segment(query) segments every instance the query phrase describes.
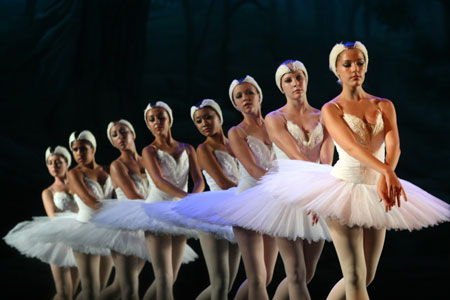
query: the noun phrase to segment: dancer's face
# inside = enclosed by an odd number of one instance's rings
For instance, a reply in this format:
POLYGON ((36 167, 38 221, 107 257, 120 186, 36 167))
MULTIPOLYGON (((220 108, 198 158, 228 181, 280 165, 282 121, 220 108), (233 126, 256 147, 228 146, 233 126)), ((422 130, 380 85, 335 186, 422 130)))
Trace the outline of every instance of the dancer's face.
POLYGON ((111 140, 114 146, 115 147, 120 150, 124 150, 129 149, 131 145, 132 146, 134 142, 134 138, 135 138, 132 132, 129 128, 129 127, 122 123, 116 123, 115 125, 111 127, 110 132, 110 134, 111 140))
POLYGON ((297 70, 297 71, 284 74, 281 79, 281 85, 282 89, 286 96, 286 97, 290 98, 295 99, 303 97, 306 93, 307 87, 307 82, 306 77, 302 70, 297 70))
POLYGON ((149 128, 153 135, 159 135, 166 134, 170 129, 170 120, 169 116, 167 112, 164 108, 158 107, 156 107, 149 110, 148 109, 147 116, 147 124, 149 128))
POLYGON ((72 144, 72 153, 75 160, 79 165, 85 165, 89 164, 93 162, 95 157, 95 151, 93 147, 87 142, 83 140, 75 140, 72 144))
POLYGON ((233 91, 233 98, 238 109, 243 113, 258 113, 260 110, 260 105, 261 99, 259 94, 254 86, 249 83, 245 82, 236 86, 233 91))
POLYGON ((54 177, 61 177, 65 175, 68 169, 68 166, 66 161, 61 155, 57 154, 53 155, 52 155, 47 158, 47 167, 50 174, 54 177))
POLYGON ((220 131, 221 127, 220 119, 216 112, 211 108, 205 107, 198 110, 194 113, 194 122, 197 128, 201 134, 207 137, 212 136, 216 134, 220 131))
POLYGON ((343 85, 356 86, 360 86, 364 83, 366 67, 366 62, 363 53, 358 49, 348 49, 339 54, 337 61, 336 67, 336 71, 343 85))

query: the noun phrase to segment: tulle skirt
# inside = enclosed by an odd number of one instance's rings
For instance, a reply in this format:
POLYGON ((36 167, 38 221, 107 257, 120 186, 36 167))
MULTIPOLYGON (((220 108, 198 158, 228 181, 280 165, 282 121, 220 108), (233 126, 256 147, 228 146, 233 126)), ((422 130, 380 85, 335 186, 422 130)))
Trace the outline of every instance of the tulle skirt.
POLYGON ((206 192, 199 194, 192 194, 185 198, 174 208, 176 212, 186 217, 194 218, 202 221, 224 226, 236 226, 277 237, 282 237, 294 240, 298 238, 304 239, 310 242, 316 242, 320 240, 326 240, 331 241, 331 237, 324 219, 319 219, 319 223, 313 226, 311 215, 307 215, 303 208, 279 205, 278 201, 268 194, 263 193, 259 184, 239 194, 235 188, 224 191, 218 191, 206 192))
POLYGON ((91 219, 91 221, 99 225, 124 230, 142 230, 150 232, 156 235, 183 235, 190 237, 197 238, 199 233, 197 230, 192 229, 177 225, 172 222, 169 222, 159 217, 156 210, 154 212, 153 207, 158 207, 162 201, 149 203, 142 200, 120 200, 118 201, 110 201, 110 203, 105 204, 98 214, 91 219))
POLYGON ((199 232, 209 233, 219 239, 225 239, 232 243, 237 243, 232 227, 230 226, 225 226, 203 222, 198 220, 179 213, 176 208, 184 206, 185 202, 190 200, 186 199, 183 199, 179 201, 164 201, 158 202, 153 204, 151 212, 148 212, 150 217, 159 219, 165 222, 174 224, 181 227, 193 229, 199 232))
POLYGON ((6 243, 12 247, 16 248, 20 253, 28 257, 36 258, 46 263, 53 264, 62 267, 76 267, 76 262, 71 248, 62 243, 57 242, 53 243, 44 243, 35 240, 36 236, 39 236, 40 228, 42 228, 42 224, 50 222, 50 218, 46 217, 34 217, 32 221, 26 221, 18 224, 3 238, 6 243))
MULTIPOLYGON (((258 188, 244 192, 239 197, 244 202, 259 195, 265 204, 271 203, 269 198, 277 204, 261 206, 258 215, 264 218, 268 224, 275 223, 271 220, 277 215, 283 220, 282 224, 286 224, 286 230, 290 230, 290 221, 295 220, 298 210, 314 211, 322 218, 330 218, 335 219, 348 226, 359 226, 369 228, 383 228, 399 230, 415 230, 450 220, 450 206, 445 202, 437 198, 404 179, 400 181, 406 193, 408 202, 402 201, 401 207, 394 206, 391 211, 386 212, 384 203, 379 200, 376 184, 354 183, 337 178, 330 173, 334 169, 330 166, 295 160, 277 160, 277 168, 265 175, 260 181, 258 188)), ((224 210, 223 215, 227 214, 229 210, 224 210)))

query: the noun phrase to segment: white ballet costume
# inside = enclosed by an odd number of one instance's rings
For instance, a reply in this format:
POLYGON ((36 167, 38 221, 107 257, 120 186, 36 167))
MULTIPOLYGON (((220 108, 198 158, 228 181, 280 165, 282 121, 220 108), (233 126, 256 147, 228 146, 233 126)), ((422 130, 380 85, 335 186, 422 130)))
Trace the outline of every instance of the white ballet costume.
MULTIPOLYGON (((39 236, 43 224, 51 222, 51 218, 42 216, 43 217, 33 217, 33 221, 25 221, 18 224, 3 238, 6 243, 12 247, 16 248, 20 253, 28 257, 36 258, 46 263, 53 264, 62 267, 76 267, 76 262, 71 248, 62 243, 46 243, 35 240, 35 236, 39 236)), ((53 192, 53 201, 58 212, 70 212, 76 204, 75 203, 72 196, 65 192, 53 192)))
MULTIPOLYGON (((93 231, 83 239, 85 244, 95 247, 102 248, 106 248, 127 256, 135 256, 148 261, 151 261, 146 244, 144 232, 141 230, 134 230, 118 229, 99 225, 93 222, 94 225, 104 229, 93 231)), ((117 199, 109 199, 101 200, 102 206, 96 213, 97 214, 104 210, 105 210, 121 201, 128 201, 127 197, 118 186, 115 190, 117 199)), ((140 195, 147 196, 149 192, 149 186, 148 181, 137 174, 132 174, 131 177, 140 195)))
MULTIPOLYGON (((404 180, 400 180, 407 196, 407 202, 402 201, 401 207, 394 206, 391 211, 387 212, 377 193, 377 184, 380 174, 352 157, 336 144, 339 159, 333 167, 309 162, 294 160, 278 160, 276 169, 268 173, 261 179, 257 192, 251 190, 240 195, 243 201, 250 200, 258 196, 273 199, 264 202, 269 203, 276 202, 277 206, 269 206, 261 210, 260 216, 270 223, 271 210, 277 209, 280 219, 289 220, 296 217, 297 208, 302 208, 313 211, 323 218, 332 218, 348 226, 358 226, 368 228, 404 230, 415 230, 450 220, 450 206, 444 202, 409 182, 404 180)), ((370 124, 357 117, 350 114, 343 114, 343 118, 353 133, 358 144, 368 150, 380 161, 385 161, 384 124, 380 109, 375 124, 370 124)), ((293 228, 286 229, 295 232, 293 228)))
MULTIPOLYGON (((181 199, 171 195, 159 189, 146 171, 148 180, 150 185, 150 192, 145 200, 126 200, 120 201, 115 205, 101 211, 93 220, 93 222, 110 227, 131 230, 141 230, 148 231, 157 235, 184 235, 188 237, 198 237, 198 231, 193 229, 186 228, 164 220, 153 211, 153 206, 163 201, 177 201, 181 199)), ((188 187, 189 165, 189 158, 185 149, 177 160, 165 151, 157 149, 158 162, 164 179, 186 192, 188 187)), ((183 260, 184 264, 185 263, 195 260, 198 256, 187 244, 183 260)))
MULTIPOLYGON (((225 239, 233 243, 237 242, 235 238, 233 230, 231 226, 223 226, 200 221, 198 220, 179 213, 176 208, 180 206, 191 205, 185 202, 196 201, 194 197, 200 194, 193 194, 194 201, 192 198, 184 198, 180 201, 176 202, 160 202, 154 205, 153 213, 155 218, 161 218, 168 222, 171 222, 177 225, 198 230, 198 231, 212 234, 219 238, 225 239)), ((237 160, 227 152, 218 150, 214 150, 214 154, 219 164, 223 170, 227 178, 236 184, 239 182, 239 168, 237 160)), ((210 175, 203 169, 203 173, 207 183, 211 191, 222 191, 222 190, 210 175)), ((209 197, 209 204, 214 205, 215 198, 212 196, 209 197)), ((231 190, 231 194, 227 191, 222 192, 233 195, 237 189, 233 188, 231 190)), ((209 195, 211 195, 210 192, 203 192, 209 195)))
MULTIPOLYGON (((78 214, 62 215, 54 218, 46 225, 45 232, 42 232, 40 238, 47 242, 54 242, 58 241, 68 246, 72 247, 73 251, 88 254, 110 256, 110 249, 122 254, 136 256, 144 259, 148 259, 147 249, 146 245, 136 232, 100 226, 90 221, 92 217, 96 215, 99 210, 95 210, 87 206, 75 193, 74 197, 79 209, 78 214)), ((112 198, 113 189, 109 175, 103 186, 88 177, 84 177, 84 181, 87 187, 96 197, 98 201, 112 198)), ((111 202, 117 202, 117 200, 111 200, 111 202)))
MULTIPOLYGON (((239 161, 241 174, 238 186, 224 191, 214 191, 195 194, 191 194, 184 199, 181 203, 174 208, 178 213, 189 218, 193 218, 203 222, 224 226, 233 226, 244 227, 240 220, 236 219, 233 213, 227 214, 223 212, 229 208, 231 200, 239 194, 253 187, 257 184, 257 180, 249 174, 242 164, 239 161)), ((264 169, 270 168, 275 157, 275 154, 272 147, 267 145, 259 139, 247 134, 246 140, 257 165, 264 169)), ((237 205, 236 209, 246 210, 246 203, 242 202, 237 205)))
MULTIPOLYGON (((318 224, 312 225, 312 216, 308 214, 302 207, 285 207, 279 204, 279 200, 272 197, 258 185, 244 193, 246 196, 241 194, 229 200, 228 206, 223 208, 217 214, 225 220, 231 220, 241 227, 272 236, 286 238, 293 240, 300 238, 312 242, 323 240, 331 241, 331 239, 325 219, 319 218, 318 224)), ((320 155, 320 151, 324 136, 322 124, 319 122, 316 126, 309 134, 304 132, 299 126, 292 122, 287 120, 286 125, 287 130, 295 140, 300 150, 304 156, 309 159, 317 159, 316 164, 320 162, 318 158, 320 155)), ((273 147, 278 160, 274 162, 274 169, 276 169, 277 161, 281 159, 288 160, 288 157, 274 142, 273 147)))

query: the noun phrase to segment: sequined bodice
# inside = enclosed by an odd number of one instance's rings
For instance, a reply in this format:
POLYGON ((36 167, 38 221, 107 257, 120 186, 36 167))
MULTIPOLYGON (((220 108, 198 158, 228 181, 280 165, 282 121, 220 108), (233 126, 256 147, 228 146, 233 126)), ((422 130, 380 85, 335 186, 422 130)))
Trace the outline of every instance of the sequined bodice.
POLYGON ((53 197, 53 201, 57 209, 61 212, 67 211, 71 211, 74 207, 76 204, 73 197, 68 193, 66 192, 54 192, 53 197))
MULTIPOLYGON (((143 196, 145 199, 148 195, 149 191, 149 185, 147 177, 144 178, 134 173, 130 176, 133 181, 139 194, 143 196)), ((127 199, 126 195, 124 193, 119 186, 115 189, 118 200, 119 199, 127 199)))
MULTIPOLYGON (((344 114, 343 118, 353 132, 355 139, 358 144, 366 149, 378 159, 384 162, 385 155, 384 132, 384 124, 381 111, 379 110, 375 124, 370 124, 355 116, 348 114, 344 114)), ((339 159, 333 168, 332 174, 335 176, 344 180, 356 183, 376 184, 379 176, 378 172, 368 167, 348 154, 337 144, 335 145, 339 155, 339 159)))
MULTIPOLYGON (((113 191, 113 187, 111 181, 111 177, 110 179, 109 175, 103 186, 97 182, 87 177, 84 177, 84 181, 88 189, 93 193, 97 200, 109 199, 112 198, 113 191)), ((79 209, 77 216, 77 220, 82 222, 86 222, 90 219, 96 214, 96 210, 93 209, 88 206, 81 200, 77 194, 75 194, 74 197, 79 209)))
MULTIPOLYGON (((224 172, 227 178, 236 184, 238 183, 240 177, 239 170, 239 166, 236 158, 230 155, 227 151, 215 150, 214 154, 216 158, 224 172)), ((222 190, 216 183, 210 175, 204 170, 203 171, 204 175, 207 183, 211 191, 218 190, 222 190)))
MULTIPOLYGON (((275 154, 272 147, 266 144, 259 139, 249 135, 246 138, 249 147, 253 155, 257 165, 264 169, 268 169, 272 166, 272 162, 275 158, 275 154)), ((241 173, 241 177, 238 186, 238 192, 241 192, 247 189, 256 185, 257 180, 251 176, 239 161, 239 165, 241 173)))
MULTIPOLYGON (((176 159, 168 153, 159 149, 158 148, 157 153, 159 165, 164 179, 173 184, 179 188, 187 192, 188 185, 189 165, 189 157, 185 149, 183 151, 178 159, 176 159)), ((166 200, 179 200, 178 198, 163 191, 157 188, 147 171, 146 171, 148 180, 150 185, 150 191, 146 200, 146 202, 154 202, 166 200)))
MULTIPOLYGON (((323 125, 319 122, 313 130, 309 133, 304 132, 301 127, 294 123, 288 120, 286 123, 287 130, 295 140, 300 149, 302 153, 309 161, 316 162, 320 162, 320 150, 323 140, 324 135, 323 130, 323 125)), ((273 145, 277 160, 278 159, 288 159, 288 157, 274 142, 273 145)))

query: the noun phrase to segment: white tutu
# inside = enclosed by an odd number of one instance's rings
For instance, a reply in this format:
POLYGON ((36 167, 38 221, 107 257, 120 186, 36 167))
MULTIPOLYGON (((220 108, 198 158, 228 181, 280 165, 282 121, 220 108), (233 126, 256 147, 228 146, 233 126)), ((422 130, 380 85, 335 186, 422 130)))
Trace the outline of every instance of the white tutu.
POLYGON ((152 210, 154 205, 161 202, 153 202, 149 203, 142 200, 126 200, 113 201, 109 204, 100 210, 98 214, 91 219, 91 221, 100 225, 124 230, 142 230, 151 232, 158 235, 185 235, 188 237, 198 238, 198 231, 180 226, 174 224, 166 221, 162 218, 156 218, 155 214, 152 210))
MULTIPOLYGON (((135 256, 150 261, 150 256, 149 256, 144 233, 143 231, 127 230, 107 227, 98 225, 90 221, 82 225, 78 230, 68 233, 66 243, 73 245, 74 249, 80 249, 79 252, 84 252, 89 250, 83 250, 79 245, 81 244, 90 248, 101 249, 109 249, 111 250, 127 256, 135 256)), ((110 201, 117 202, 117 200, 108 200, 110 201)))
POLYGON ((191 201, 188 199, 184 199, 180 201, 164 201, 153 203, 152 209, 149 217, 159 219, 165 222, 172 223, 178 226, 186 228, 194 229, 198 231, 208 233, 213 235, 217 238, 221 239, 225 239, 233 243, 237 242, 235 237, 231 226, 223 226, 200 221, 194 218, 191 218, 177 212, 177 207, 184 206, 186 201, 191 201))
POLYGON ((86 244, 84 240, 88 235, 100 230, 104 231, 104 229, 99 227, 98 228, 93 224, 89 222, 81 222, 77 220, 77 213, 60 213, 62 214, 57 214, 46 222, 42 222, 36 225, 36 234, 30 238, 30 241, 36 242, 56 244, 61 243, 73 249, 73 251, 89 254, 93 254, 105 256, 110 256, 110 252, 108 248, 102 247, 96 247, 86 244))
MULTIPOLYGON (((377 192, 376 178, 365 169, 363 174, 368 174, 367 178, 359 176, 357 180, 370 178, 374 184, 358 182, 353 182, 335 177, 334 173, 338 174, 332 166, 322 165, 302 161, 278 160, 278 168, 270 172, 261 179, 258 194, 268 198, 274 198, 285 214, 282 219, 292 219, 296 217, 289 212, 296 212, 291 208, 299 207, 316 212, 322 218, 333 218, 349 226, 355 226, 407 230, 412 230, 434 225, 450 220, 450 206, 444 202, 409 182, 404 180, 400 181, 406 193, 408 201, 402 201, 401 207, 394 206, 391 211, 386 213, 384 203, 380 201, 377 192)), ((354 177, 355 172, 350 171, 346 174, 341 174, 350 169, 346 167, 344 170, 339 170, 339 175, 343 177, 347 175, 354 177)), ((239 195, 249 199, 258 195, 249 191, 239 195)), ((266 211, 260 213, 266 215, 270 220, 270 215, 266 211)), ((266 210, 270 213, 270 207, 266 210)))
POLYGON ((178 213, 198 219, 207 222, 223 225, 237 226, 272 236, 288 238, 294 240, 297 238, 301 238, 311 242, 322 240, 332 241, 324 219, 319 219, 319 224, 312 226, 312 217, 305 214, 304 210, 296 207, 280 205, 271 195, 262 193, 261 186, 258 185, 239 194, 236 194, 236 189, 231 189, 227 191, 222 191, 206 192, 201 195, 194 194, 187 197, 175 209, 178 213))
POLYGON ((44 243, 35 240, 36 236, 39 236, 43 224, 51 222, 49 217, 34 217, 32 221, 26 221, 18 224, 3 238, 6 243, 12 247, 16 248, 20 253, 28 257, 36 258, 46 263, 54 264, 63 267, 76 267, 76 262, 71 248, 61 243, 44 243))

